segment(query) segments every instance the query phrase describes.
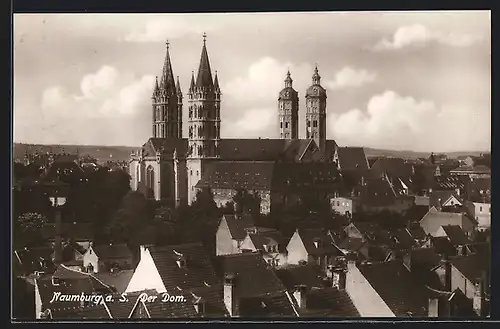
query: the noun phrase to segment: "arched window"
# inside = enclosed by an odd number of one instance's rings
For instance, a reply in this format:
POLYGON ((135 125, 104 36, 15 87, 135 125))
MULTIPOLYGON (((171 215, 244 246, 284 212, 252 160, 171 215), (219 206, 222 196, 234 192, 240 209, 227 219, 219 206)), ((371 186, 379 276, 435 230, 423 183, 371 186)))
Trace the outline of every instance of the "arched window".
POLYGON ((198 147, 198 155, 201 156, 202 154, 202 147, 200 144, 198 147))
POLYGON ((153 188, 154 186, 154 177, 155 179, 154 169, 152 166, 148 166, 146 173, 146 186, 149 188, 153 188))
POLYGON ((140 166, 139 163, 136 167, 136 189, 137 187, 137 186, 140 181, 140 166))
POLYGON ((193 136, 193 128, 191 125, 189 128, 189 138, 192 138, 193 136))
POLYGON ((200 125, 198 128, 198 136, 201 137, 202 135, 202 128, 200 125))

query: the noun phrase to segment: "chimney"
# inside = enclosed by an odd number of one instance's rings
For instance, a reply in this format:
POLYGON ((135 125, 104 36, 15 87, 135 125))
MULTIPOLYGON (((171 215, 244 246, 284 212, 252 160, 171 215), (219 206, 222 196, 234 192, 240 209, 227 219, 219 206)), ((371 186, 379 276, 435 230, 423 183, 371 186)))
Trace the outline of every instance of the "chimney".
POLYGON ((444 268, 444 278, 443 283, 446 291, 451 292, 452 290, 452 275, 451 270, 452 272, 452 266, 447 255, 446 254, 441 262, 441 263, 444 268))
POLYGON ((54 263, 58 265, 62 260, 62 219, 61 210, 57 207, 55 207, 55 232, 54 259, 54 263))
POLYGON ((239 302, 236 296, 235 289, 235 280, 236 276, 232 273, 225 274, 224 283, 224 290, 223 292, 225 305, 231 317, 237 317, 239 312, 239 302))
POLYGON ((428 301, 428 317, 435 318, 439 317, 439 298, 437 297, 430 297, 428 301))
POLYGON ((293 294, 293 295, 295 299, 296 300, 300 310, 305 310, 307 306, 306 304, 307 300, 306 296, 307 290, 307 286, 305 285, 297 285, 293 294))
POLYGON ((486 309, 486 294, 489 280, 488 279, 488 275, 486 271, 482 271, 482 275, 479 281, 475 286, 475 289, 473 299, 473 308, 477 315, 484 318, 487 314, 486 309))

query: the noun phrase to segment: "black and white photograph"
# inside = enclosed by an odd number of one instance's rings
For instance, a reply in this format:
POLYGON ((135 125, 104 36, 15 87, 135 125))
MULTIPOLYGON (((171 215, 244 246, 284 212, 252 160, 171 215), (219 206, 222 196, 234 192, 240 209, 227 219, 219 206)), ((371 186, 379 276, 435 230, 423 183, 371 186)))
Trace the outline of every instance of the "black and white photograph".
POLYGON ((13 14, 13 90, 11 305, 12 322, 152 321, 314 320, 411 319, 486 319, 491 317, 491 12, 471 11, 248 12, 215 13, 13 14))

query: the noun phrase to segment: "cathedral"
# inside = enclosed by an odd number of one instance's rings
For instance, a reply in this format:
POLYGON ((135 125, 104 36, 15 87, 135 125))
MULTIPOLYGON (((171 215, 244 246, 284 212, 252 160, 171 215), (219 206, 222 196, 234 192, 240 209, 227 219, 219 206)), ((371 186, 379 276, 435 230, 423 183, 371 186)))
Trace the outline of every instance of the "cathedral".
POLYGON ((212 74, 206 42, 206 35, 204 35, 200 61, 196 77, 193 71, 187 93, 188 127, 187 138, 183 137, 182 120, 184 96, 178 78, 174 77, 168 42, 161 77, 156 79, 152 96, 152 137, 137 151, 132 153, 129 164, 132 190, 141 190, 153 199, 165 201, 176 206, 185 203, 189 204, 195 199, 197 190, 196 186, 206 171, 206 168, 220 162, 236 163, 261 161, 298 163, 303 162, 334 162, 337 156, 337 145, 334 140, 326 140, 326 91, 321 85, 321 78, 316 66, 312 75, 312 82, 305 92, 306 104, 305 115, 306 139, 299 139, 299 93, 294 89, 291 73, 287 72, 283 87, 278 96, 279 126, 280 139, 220 139, 221 118, 221 91, 217 74, 212 74))

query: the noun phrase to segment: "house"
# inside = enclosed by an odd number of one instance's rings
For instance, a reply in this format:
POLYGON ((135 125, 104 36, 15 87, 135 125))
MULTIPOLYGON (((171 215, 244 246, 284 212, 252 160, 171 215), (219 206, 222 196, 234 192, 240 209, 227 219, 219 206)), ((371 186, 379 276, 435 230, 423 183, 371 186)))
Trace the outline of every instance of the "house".
POLYGON ((336 197, 330 198, 330 203, 332 210, 340 214, 345 216, 350 217, 356 212, 360 205, 359 203, 359 199, 354 197, 342 197, 338 196, 336 197))
POLYGON ((477 178, 490 178, 491 176, 491 169, 488 167, 484 165, 476 165, 478 166, 473 165, 471 166, 467 165, 463 165, 450 171, 450 175, 465 176, 467 176, 474 179, 477 178))
POLYGON ((32 248, 24 247, 26 248, 14 250, 12 259, 13 261, 13 270, 15 274, 22 275, 27 275, 32 274, 36 272, 43 272, 47 273, 55 269, 52 258, 53 249, 49 247, 44 247, 32 248))
POLYGON ((465 191, 464 196, 466 200, 474 202, 485 203, 491 203, 491 178, 478 178, 474 179, 468 179, 467 182, 465 191))
POLYGON ((291 301, 291 297, 287 292, 285 288, 270 266, 265 262, 259 252, 254 253, 246 253, 222 256, 217 257, 215 265, 218 276, 223 278, 223 290, 224 302, 231 317, 296 317, 297 314, 291 301))
POLYGON ((491 253, 485 254, 473 254, 465 256, 461 256, 450 258, 434 269, 441 281, 445 291, 454 291, 458 289, 473 303, 473 308, 478 316, 487 316, 489 312, 490 291, 491 253))
POLYGON ((134 273, 134 269, 126 269, 124 270, 118 270, 111 272, 99 272, 94 274, 95 277, 118 293, 124 293, 134 273))
POLYGON ((239 253, 241 252, 240 248, 241 244, 247 235, 247 231, 255 232, 256 228, 252 216, 246 214, 242 215, 237 214, 233 215, 223 215, 220 221, 216 234, 216 256, 239 253))
POLYGON ((159 247, 155 246, 147 247, 141 246, 139 262, 125 292, 128 293, 146 290, 155 290, 161 293, 165 292, 190 291, 195 288, 210 286, 220 282, 215 273, 214 268, 209 256, 201 243, 189 243, 187 244, 164 246, 159 247))
POLYGON ((459 162, 461 166, 473 166, 474 164, 474 159, 470 156, 460 156, 456 158, 459 162))
POLYGON ((253 194, 260 201, 260 213, 265 214, 270 212, 271 208, 294 204, 301 200, 309 199, 320 200, 326 199, 327 195, 334 193, 340 187, 340 176, 335 164, 329 163, 305 162, 295 163, 264 161, 249 162, 245 161, 221 161, 208 164, 203 176, 196 186, 197 189, 210 189, 217 204, 222 206, 232 201, 237 192, 243 190, 253 194))
POLYGON ((466 234, 468 237, 474 231, 476 224, 469 217, 462 213, 444 212, 439 211, 435 207, 431 207, 427 213, 420 221, 420 225, 425 232, 425 233, 435 237, 437 232, 441 226, 446 225, 458 225, 466 234))
POLYGON ((260 228, 253 232, 247 232, 246 237, 241 244, 240 248, 242 252, 252 252, 259 251, 268 264, 274 267, 279 267, 287 265, 287 257, 285 240, 279 231, 271 229, 264 229, 260 228))
POLYGON ((423 317, 428 315, 428 295, 427 290, 424 285, 414 279, 411 274, 401 261, 397 261, 369 263, 357 263, 353 261, 348 262, 346 277, 346 291, 359 313, 361 317, 423 317))
POLYGON ((441 209, 447 207, 453 207, 462 206, 463 204, 458 195, 452 191, 433 191, 430 197, 429 204, 430 207, 434 206, 437 209, 441 209))
POLYGON ((316 266, 312 265, 301 265, 297 266, 291 266, 276 271, 277 275, 283 283, 292 297, 292 301, 297 311, 299 317, 360 317, 358 313, 345 289, 345 271, 340 269, 334 273, 338 276, 334 276, 333 272, 327 275, 316 266))
POLYGON ((470 245, 473 243, 458 225, 446 225, 440 227, 436 233, 436 237, 446 237, 455 248, 457 248, 457 255, 463 255, 466 251, 465 247, 470 245))
POLYGON ((361 199, 360 198, 361 209, 365 212, 379 212, 385 210, 393 212, 402 213, 409 209, 414 203, 414 198, 406 195, 403 193, 401 194, 399 190, 395 189, 395 185, 387 175, 381 178, 371 178, 366 180, 364 185, 362 185, 356 188, 357 192, 361 199))
POLYGON ((384 158, 386 157, 377 159, 370 168, 370 173, 373 178, 386 178, 390 180, 398 195, 409 195, 413 190, 413 177, 415 174, 415 169, 413 165, 401 158, 384 158))
POLYGON ((470 217, 475 219, 478 223, 478 230, 483 231, 491 227, 491 204, 484 202, 478 202, 466 201, 465 204, 467 210, 470 217))
POLYGON ((102 272, 113 272, 119 270, 131 269, 133 262, 133 257, 132 253, 126 244, 108 244, 104 245, 90 246, 83 256, 83 265, 86 271, 95 273, 102 272))
POLYGON ((303 263, 311 263, 319 265, 325 271, 328 265, 334 265, 343 259, 345 255, 338 247, 336 247, 332 236, 330 232, 326 232, 321 229, 297 229, 290 239, 286 248, 288 255, 288 264, 297 265, 303 263))
POLYGON ((91 274, 75 271, 61 264, 53 274, 44 274, 35 279, 35 307, 37 319, 44 317, 51 312, 47 310, 74 307, 83 307, 91 304, 95 300, 79 300, 65 301, 54 298, 59 295, 81 295, 82 293, 86 295, 104 295, 114 293, 111 288, 103 283, 91 274))
POLYGON ((363 148, 361 147, 337 147, 333 156, 333 160, 337 165, 339 170, 343 172, 353 171, 364 172, 368 171, 369 167, 369 163, 363 148))

